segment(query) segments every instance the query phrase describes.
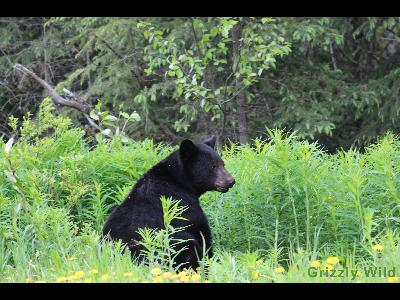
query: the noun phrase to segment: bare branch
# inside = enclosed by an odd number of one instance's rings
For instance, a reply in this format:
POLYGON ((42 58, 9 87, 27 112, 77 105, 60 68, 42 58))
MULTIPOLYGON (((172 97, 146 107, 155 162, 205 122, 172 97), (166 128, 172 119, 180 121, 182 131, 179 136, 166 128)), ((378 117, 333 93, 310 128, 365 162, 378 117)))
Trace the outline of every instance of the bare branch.
POLYGON ((22 65, 20 64, 16 64, 15 66, 14 64, 14 69, 19 71, 25 75, 27 75, 34 79, 46 89, 51 97, 55 103, 61 105, 73 108, 83 113, 89 113, 92 109, 91 105, 87 103, 80 102, 73 100, 68 100, 60 96, 55 90, 52 86, 38 76, 33 72, 22 65))

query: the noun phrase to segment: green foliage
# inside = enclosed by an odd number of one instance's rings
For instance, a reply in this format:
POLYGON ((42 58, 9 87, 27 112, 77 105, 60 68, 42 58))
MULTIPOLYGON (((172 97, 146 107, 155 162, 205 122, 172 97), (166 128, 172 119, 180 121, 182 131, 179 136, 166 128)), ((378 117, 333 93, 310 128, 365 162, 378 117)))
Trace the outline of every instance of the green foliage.
POLYGON ((179 250, 176 250, 176 246, 187 241, 175 238, 174 235, 179 232, 184 230, 187 227, 181 227, 175 228, 171 225, 171 221, 175 219, 185 219, 180 215, 188 208, 186 207, 179 206, 179 200, 173 200, 164 196, 161 197, 161 202, 163 210, 164 222, 164 228, 160 230, 157 230, 145 228, 140 228, 138 232, 142 239, 139 243, 144 249, 142 254, 150 265, 163 265, 167 267, 167 270, 178 270, 181 265, 174 266, 175 259, 181 252, 186 250, 187 246, 183 247, 179 250))
MULTIPOLYGON (((186 33, 182 36, 176 32, 179 28, 175 28, 166 34, 152 22, 142 22, 138 24, 149 44, 144 50, 144 59, 147 63, 146 74, 150 75, 159 73, 174 82, 176 89, 171 96, 181 102, 179 112, 183 114, 182 118, 175 122, 174 126, 177 131, 183 130, 187 131, 191 123, 196 119, 199 107, 211 115, 211 121, 219 119, 229 111, 234 110, 235 105, 230 104, 229 110, 222 105, 231 102, 240 91, 256 83, 264 70, 275 67, 276 57, 286 55, 290 52, 289 44, 266 25, 258 20, 251 18, 244 23, 243 18, 225 18, 209 18, 204 22, 200 18, 192 19, 192 32, 186 33), (240 42, 234 40, 233 36, 237 25, 244 26, 240 42), (190 39, 193 34, 195 41, 188 47, 187 42, 182 42, 182 38, 186 41, 190 39), (235 78, 239 78, 240 86, 235 85, 235 78), (234 47, 238 48, 237 53, 231 53, 234 47)), ((147 98, 156 98, 158 89, 145 89, 134 98, 138 101, 143 101, 147 98)))
MULTIPOLYGON (((339 148, 349 149, 353 145, 365 147, 388 130, 399 132, 397 121, 400 109, 398 98, 399 86, 399 17, 279 17, 157 18, 93 17, 73 18, 67 17, 2 18, 0 25, 0 108, 0 133, 5 139, 11 137, 12 129, 7 123, 9 114, 21 118, 29 111, 34 112, 40 108, 37 99, 44 98, 42 86, 26 77, 18 77, 11 69, 16 62, 27 66, 61 92, 65 87, 94 106, 100 98, 104 109, 117 118, 120 111, 137 112, 142 118, 136 122, 129 122, 125 129, 126 136, 136 140, 150 136, 156 141, 176 141, 180 138, 191 136, 203 137, 211 132, 219 136, 218 143, 220 147, 230 140, 237 141, 243 132, 251 138, 262 136, 267 139, 264 127, 286 129, 311 142, 318 141, 332 153, 339 148)), ((70 116, 73 124, 86 125, 86 120, 77 112, 67 108, 58 108, 70 116)))
MULTIPOLYGON (((268 132, 270 140, 255 139, 251 145, 229 145, 221 152, 227 167, 238 183, 227 193, 209 192, 202 196, 201 203, 209 219, 214 239, 215 257, 202 262, 207 266, 207 273, 201 273, 201 278, 216 282, 327 281, 323 277, 311 278, 306 273, 311 260, 323 260, 330 256, 339 256, 341 266, 356 268, 367 266, 398 267, 400 180, 399 159, 400 141, 392 132, 386 135, 362 154, 353 149, 332 155, 325 152, 315 143, 300 140, 295 136, 276 130, 268 132), (381 253, 372 250, 375 244, 382 244, 385 250, 381 253), (287 271, 283 274, 274 271, 279 265, 287 271)), ((25 134, 13 143, 1 142, 0 171, 13 176, 0 176, 0 282, 49 280, 80 281, 82 272, 93 281, 106 282, 122 282, 164 280, 150 274, 150 269, 156 267, 173 272, 172 264, 175 253, 167 244, 183 242, 172 238, 173 233, 181 229, 171 227, 169 223, 183 211, 178 201, 162 198, 165 220, 165 229, 158 231, 141 230, 147 252, 145 263, 135 265, 120 243, 100 242, 99 232, 112 209, 126 197, 135 181, 147 170, 174 149, 160 144, 156 145, 150 140, 127 144, 118 141, 104 140, 91 150, 83 136, 83 131, 69 126, 70 120, 59 116, 54 118, 50 103, 45 100, 36 120, 28 118, 22 123, 11 120, 25 134), (54 128, 53 133, 40 137, 46 128, 54 128)), ((366 281, 384 281, 387 279, 362 277, 366 281)), ((192 280, 182 274, 174 279, 192 280)))

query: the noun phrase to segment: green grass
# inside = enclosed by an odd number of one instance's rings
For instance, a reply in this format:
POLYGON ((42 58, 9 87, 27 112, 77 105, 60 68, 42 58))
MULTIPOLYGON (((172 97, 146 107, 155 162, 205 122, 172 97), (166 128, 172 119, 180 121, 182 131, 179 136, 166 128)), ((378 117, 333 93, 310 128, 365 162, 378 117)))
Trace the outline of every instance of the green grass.
MULTIPOLYGON (((365 268, 395 269, 394 277, 400 276, 400 238, 398 233, 400 212, 400 140, 390 132, 362 153, 354 149, 331 155, 326 153, 316 144, 311 144, 278 130, 270 132, 271 139, 267 141, 257 140, 245 146, 229 145, 221 151, 227 167, 238 183, 227 193, 210 192, 201 197, 202 206, 208 216, 214 239, 215 257, 201 263, 208 266, 208 274, 200 270, 200 278, 192 273, 175 276, 165 272, 175 273, 169 262, 159 265, 154 258, 140 264, 132 262, 129 254, 121 251, 121 245, 105 242, 100 246, 99 233, 110 211, 124 199, 136 181, 148 169, 171 152, 173 148, 147 140, 125 145, 118 141, 103 141, 91 150, 82 130, 70 127, 69 119, 52 116, 51 107, 44 103, 38 120, 25 119, 21 132, 23 137, 13 146, 8 155, 3 149, 0 154, 0 282, 71 281, 118 282, 188 281, 235 282, 386 282, 392 274, 367 276, 365 268), (311 262, 317 260, 322 263, 318 270, 325 266, 327 257, 339 257, 339 263, 332 268, 348 270, 350 275, 345 277, 327 277, 324 272, 314 276, 316 269, 310 269, 311 262), (55 128, 54 134, 46 137, 39 136, 48 128, 55 128), (373 245, 383 244, 383 251, 373 251, 373 245), (276 272, 276 267, 283 267, 283 273, 276 272), (358 276, 351 276, 357 270, 362 273, 358 276), (159 267, 163 272, 158 278, 157 271, 159 267)), ((5 150, 5 144, 0 139, 0 147, 5 150)))

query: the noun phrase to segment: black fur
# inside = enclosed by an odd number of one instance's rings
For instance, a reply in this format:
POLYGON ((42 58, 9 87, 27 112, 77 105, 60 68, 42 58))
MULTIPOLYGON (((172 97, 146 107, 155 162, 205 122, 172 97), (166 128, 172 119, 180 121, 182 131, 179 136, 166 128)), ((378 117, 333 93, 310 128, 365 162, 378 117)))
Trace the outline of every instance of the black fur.
POLYGON ((109 234, 113 240, 121 240, 126 243, 132 254, 137 256, 141 249, 136 242, 140 237, 136 231, 142 227, 157 229, 163 228, 163 215, 160 197, 164 195, 177 200, 181 200, 180 204, 189 207, 182 215, 188 220, 173 220, 171 225, 178 227, 189 225, 185 230, 176 234, 175 238, 186 239, 193 239, 186 244, 182 244, 178 247, 189 246, 187 250, 183 251, 177 258, 175 262, 183 268, 191 267, 195 269, 198 265, 197 255, 201 260, 203 253, 203 240, 200 233, 204 236, 206 249, 208 249, 208 255, 212 257, 212 238, 207 219, 200 205, 199 198, 205 192, 215 190, 225 192, 236 183, 232 176, 225 170, 223 161, 214 150, 215 142, 215 136, 201 143, 195 144, 189 140, 184 140, 181 144, 179 149, 171 154, 152 168, 139 179, 126 199, 112 212, 103 228, 103 235, 109 234))

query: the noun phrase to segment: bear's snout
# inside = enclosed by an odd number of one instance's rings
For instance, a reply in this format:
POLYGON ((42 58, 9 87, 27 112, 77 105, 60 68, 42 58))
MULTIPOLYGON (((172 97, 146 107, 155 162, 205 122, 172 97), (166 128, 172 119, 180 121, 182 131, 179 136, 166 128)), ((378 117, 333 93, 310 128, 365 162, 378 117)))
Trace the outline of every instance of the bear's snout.
POLYGON ((225 168, 220 168, 218 171, 217 175, 217 179, 215 183, 215 184, 217 191, 223 192, 223 193, 227 192, 230 188, 234 186, 235 182, 235 179, 227 172, 225 168))
POLYGON ((229 188, 233 187, 235 183, 235 180, 232 176, 232 180, 228 183, 228 188, 229 188))

